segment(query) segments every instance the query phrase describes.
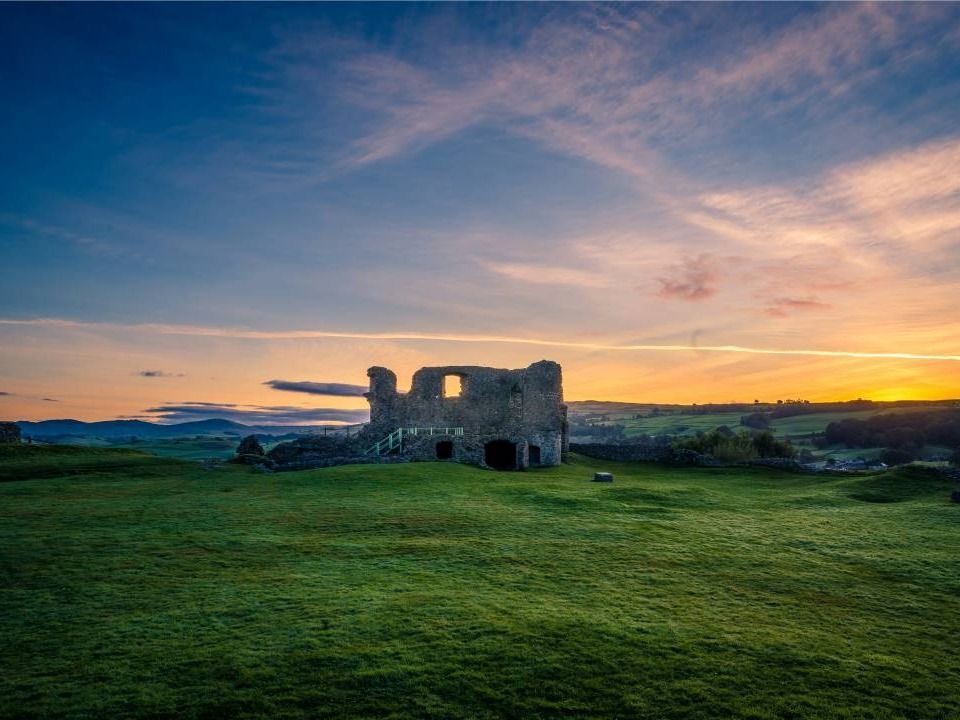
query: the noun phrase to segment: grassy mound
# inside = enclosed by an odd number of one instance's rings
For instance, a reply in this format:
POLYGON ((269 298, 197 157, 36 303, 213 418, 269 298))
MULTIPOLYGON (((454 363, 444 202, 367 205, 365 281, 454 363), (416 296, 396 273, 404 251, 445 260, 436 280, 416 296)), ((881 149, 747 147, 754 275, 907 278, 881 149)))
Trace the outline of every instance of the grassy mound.
POLYGON ((449 464, 355 466, 266 476, 238 466, 206 471, 197 464, 102 450, 33 448, 0 457, 0 490, 0 717, 360 717, 943 718, 960 716, 960 672, 954 659, 960 623, 960 507, 949 504, 942 484, 895 473, 852 479, 796 475, 765 469, 679 469, 589 461, 524 473, 495 473, 449 464), (615 472, 612 485, 589 482, 595 469, 615 472), (879 493, 899 501, 864 502, 857 493, 879 493))
POLYGON ((948 496, 954 484, 944 478, 942 474, 930 468, 922 467, 904 466, 891 471, 859 479, 851 487, 850 497, 857 500, 878 503, 893 503, 927 499, 940 496, 948 496))
POLYGON ((21 445, 0 445, 0 482, 61 477, 73 477, 87 479, 94 477, 124 480, 142 474, 164 476, 169 469, 169 463, 152 456, 127 449, 112 449, 65 445, 21 445))

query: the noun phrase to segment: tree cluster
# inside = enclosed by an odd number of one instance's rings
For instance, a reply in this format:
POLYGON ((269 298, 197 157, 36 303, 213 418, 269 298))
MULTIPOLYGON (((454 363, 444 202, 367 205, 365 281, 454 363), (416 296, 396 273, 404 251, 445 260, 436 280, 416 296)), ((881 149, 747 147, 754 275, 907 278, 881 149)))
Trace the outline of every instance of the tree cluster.
POLYGON ((768 414, 760 412, 758 412, 740 417, 740 424, 745 427, 760 430, 765 430, 769 428, 771 423, 768 414))
POLYGON ((712 456, 720 460, 735 462, 761 458, 792 458, 797 454, 789 441, 778 440, 772 433, 765 431, 752 433, 744 431, 736 433, 725 426, 690 438, 683 438, 676 441, 674 447, 693 451, 712 456))
POLYGON ((869 400, 858 399, 853 401, 818 403, 814 403, 804 400, 796 400, 778 401, 777 407, 771 409, 769 415, 771 419, 783 418, 816 413, 833 412, 846 412, 870 409, 875 407, 875 403, 869 400))
POLYGON ((888 466, 893 466, 907 464, 911 462, 915 459, 915 453, 908 450, 893 448, 887 448, 879 455, 879 460, 888 466))
POLYGON ((940 411, 887 414, 861 420, 852 418, 832 422, 825 428, 824 441, 828 444, 842 444, 852 448, 881 447, 910 454, 912 458, 916 457, 920 449, 927 445, 937 445, 960 449, 960 412, 953 410, 940 411))

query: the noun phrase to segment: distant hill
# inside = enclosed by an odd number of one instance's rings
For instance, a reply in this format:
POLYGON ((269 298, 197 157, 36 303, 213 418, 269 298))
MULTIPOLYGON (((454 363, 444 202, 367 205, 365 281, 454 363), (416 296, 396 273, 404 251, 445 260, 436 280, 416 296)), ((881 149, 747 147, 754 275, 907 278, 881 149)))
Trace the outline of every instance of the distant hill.
POLYGON ((224 419, 212 419, 174 424, 160 424, 137 420, 122 420, 91 422, 84 422, 71 419, 38 421, 21 421, 17 423, 25 437, 40 439, 49 439, 67 437, 95 437, 105 439, 139 438, 144 439, 168 438, 203 435, 241 435, 257 434, 277 436, 295 434, 304 434, 317 431, 320 426, 251 426, 224 419))
POLYGON ((830 412, 851 412, 874 409, 899 409, 907 407, 918 407, 931 408, 960 406, 960 400, 952 399, 925 401, 874 401, 862 400, 827 402, 786 401, 779 403, 762 402, 754 403, 711 403, 697 404, 639 403, 589 400, 567 402, 571 418, 595 415, 626 415, 631 414, 644 415, 653 411, 680 414, 709 414, 729 412, 770 412, 775 417, 785 417, 797 415, 830 412))

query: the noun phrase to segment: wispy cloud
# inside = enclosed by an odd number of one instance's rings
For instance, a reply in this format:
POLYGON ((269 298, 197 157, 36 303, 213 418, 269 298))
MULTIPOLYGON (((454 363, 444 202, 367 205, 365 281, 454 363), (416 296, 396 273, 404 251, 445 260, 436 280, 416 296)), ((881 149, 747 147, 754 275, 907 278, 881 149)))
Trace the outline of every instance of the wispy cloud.
POLYGON ((184 377, 184 373, 171 373, 160 370, 142 370, 137 373, 138 376, 146 378, 161 378, 184 377))
POLYGON ((763 112, 777 113, 817 98, 834 101, 874 76, 867 60, 881 52, 901 69, 938 50, 913 43, 900 46, 905 35, 918 36, 947 9, 858 4, 848 4, 803 14, 775 33, 742 36, 741 45, 716 58, 705 52, 699 65, 686 58, 663 67, 653 61, 682 30, 711 25, 711 10, 699 7, 671 16, 646 6, 592 7, 546 17, 522 44, 506 44, 495 49, 482 43, 443 48, 444 62, 420 65, 393 54, 371 51, 345 61, 340 68, 344 98, 383 119, 355 142, 347 163, 357 167, 438 143, 463 129, 495 120, 519 135, 536 138, 558 150, 637 177, 665 179, 658 146, 688 141, 691 135, 717 131, 720 123, 731 125, 755 109, 747 101, 764 94, 763 112))
POLYGON ((585 288, 593 288, 604 287, 609 284, 609 280, 596 272, 572 268, 528 263, 500 263, 490 262, 485 265, 490 270, 512 280, 528 283, 547 285, 564 285, 585 288))
MULTIPOLYGON (((28 398, 33 401, 38 400, 45 402, 60 402, 60 400, 55 398, 49 397, 39 397, 34 396, 28 398)), ((3 391, 0 391, 0 397, 19 397, 23 398, 25 396, 15 393, 3 391)))
POLYGON ((367 390, 365 386, 341 383, 301 381, 290 381, 273 379, 262 383, 276 390, 326 396, 349 397, 363 396, 367 390))
POLYGON ((440 45, 443 62, 425 63, 413 55, 379 49, 359 52, 337 67, 342 98, 363 108, 369 121, 351 147, 344 165, 353 168, 416 152, 473 126, 493 127, 624 175, 663 217, 658 242, 635 240, 627 252, 609 252, 605 258, 578 253, 572 239, 558 239, 547 261, 529 261, 530 253, 514 251, 511 238, 495 239, 489 255, 475 260, 483 269, 517 282, 504 292, 533 294, 537 286, 569 287, 573 292, 641 283, 639 290, 693 305, 739 293, 745 296, 728 313, 739 313, 742 322, 756 322, 756 308, 745 297, 759 293, 770 317, 801 316, 801 306, 775 302, 780 298, 809 299, 842 308, 833 296, 848 294, 897 267, 895 242, 877 241, 877 235, 940 236, 960 215, 953 202, 956 158, 942 148, 903 159, 871 179, 868 159, 788 186, 718 184, 713 176, 681 171, 673 155, 695 153, 706 171, 731 150, 724 141, 747 122, 778 121, 776 116, 796 111, 815 115, 825 105, 862 123, 856 92, 877 79, 878 68, 891 78, 949 48, 923 39, 950 10, 934 7, 848 4, 783 15, 792 19, 774 29, 748 24, 731 47, 733 34, 695 54, 672 55, 677 40, 694 28, 707 31, 716 19, 711 8, 690 5, 675 13, 663 13, 648 6, 584 7, 575 12, 551 12, 517 42, 440 45), (941 207, 932 209, 912 194, 936 186, 941 207), (743 257, 737 270, 713 258, 735 254, 743 257), (885 186, 899 172, 902 181, 885 186), (677 229, 690 228, 687 239, 677 229), (671 61, 656 62, 659 53, 671 61))
POLYGON ((960 231, 960 175, 953 170, 960 165, 960 136, 936 141, 837 168, 821 176, 782 187, 763 186, 700 196, 700 201, 707 214, 687 216, 687 221, 712 232, 722 241, 743 248, 746 255, 760 256, 761 277, 771 278, 778 294, 789 288, 827 291, 861 289, 866 282, 895 281, 896 277, 926 272, 960 231))
POLYGON ((799 311, 812 311, 828 309, 829 305, 814 298, 801 298, 779 297, 771 299, 767 302, 763 312, 768 315, 775 317, 784 317, 792 312, 799 311))
POLYGON ((142 252, 103 239, 25 217, 8 214, 0 214, 0 224, 16 228, 35 236, 47 238, 68 244, 84 252, 107 258, 140 262, 146 259, 142 252))
POLYGON ((153 333, 158 334, 260 340, 295 340, 333 338, 348 339, 529 345, 533 346, 578 349, 587 351, 628 352, 709 352, 766 355, 839 357, 873 359, 960 361, 960 355, 891 351, 870 352, 803 348, 766 348, 731 345, 651 344, 619 344, 580 342, 546 338, 516 337, 497 335, 407 332, 359 332, 315 330, 267 331, 181 325, 96 323, 47 318, 33 320, 11 319, 0 319, 0 325, 24 326, 29 325, 48 328, 153 333))
POLYGON ((354 423, 367 421, 368 410, 348 410, 337 408, 305 408, 289 406, 238 405, 232 403, 188 402, 163 404, 143 410, 143 415, 165 422, 183 422, 210 419, 224 419, 247 424, 262 425, 288 425, 330 423, 354 423))

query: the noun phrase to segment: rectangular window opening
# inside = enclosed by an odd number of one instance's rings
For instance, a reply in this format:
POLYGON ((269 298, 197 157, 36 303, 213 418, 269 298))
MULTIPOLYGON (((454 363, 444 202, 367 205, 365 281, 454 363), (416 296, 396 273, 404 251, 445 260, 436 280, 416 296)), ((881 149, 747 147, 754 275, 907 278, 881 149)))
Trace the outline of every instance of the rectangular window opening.
POLYGON ((460 375, 446 375, 443 379, 443 395, 445 398, 460 397, 462 392, 462 381, 460 375))

